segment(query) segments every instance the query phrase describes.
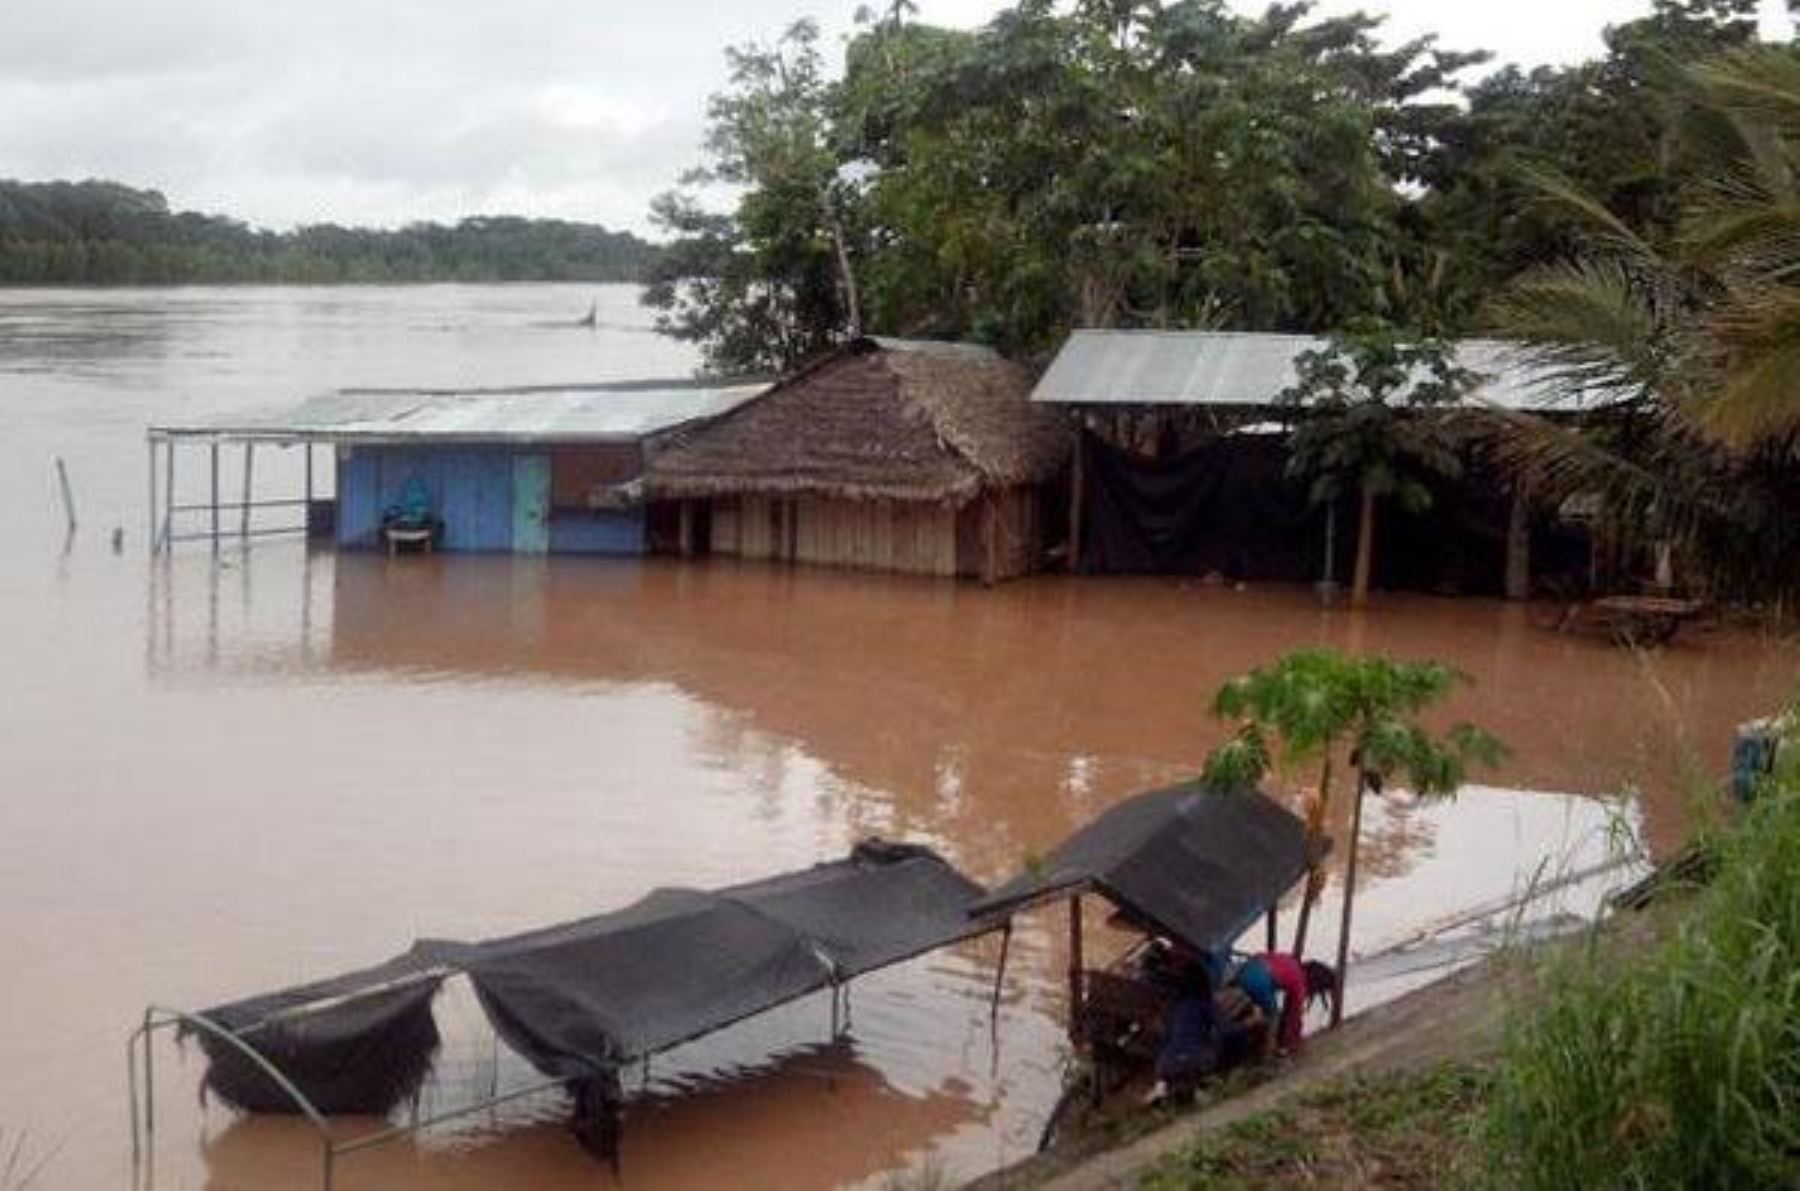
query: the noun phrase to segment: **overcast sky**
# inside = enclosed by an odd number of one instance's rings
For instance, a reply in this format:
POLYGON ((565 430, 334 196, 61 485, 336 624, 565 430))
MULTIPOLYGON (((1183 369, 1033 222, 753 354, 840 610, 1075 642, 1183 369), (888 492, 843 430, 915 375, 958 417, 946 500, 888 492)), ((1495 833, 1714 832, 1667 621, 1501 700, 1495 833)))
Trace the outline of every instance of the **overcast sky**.
MULTIPOLYGON (((567 217, 644 231, 646 202, 696 159, 705 97, 723 83, 722 46, 747 39, 775 37, 794 18, 810 14, 824 26, 835 54, 857 0, 0 0, 0 176, 39 179, 99 176, 163 190, 175 205, 224 212, 273 228, 326 220, 382 225, 491 212, 567 217)), ((1602 27, 1645 12, 1649 0, 1326 0, 1321 9, 1386 11, 1393 40, 1435 29, 1447 46, 1494 49, 1504 60, 1531 63, 1574 61, 1599 51, 1602 27)), ((1003 6, 1000 0, 920 0, 920 19, 943 24, 978 25, 1003 6)), ((1788 34, 1779 0, 1765 0, 1769 33, 1788 34)), ((1261 0, 1238 0, 1246 12, 1262 9, 1261 0)))

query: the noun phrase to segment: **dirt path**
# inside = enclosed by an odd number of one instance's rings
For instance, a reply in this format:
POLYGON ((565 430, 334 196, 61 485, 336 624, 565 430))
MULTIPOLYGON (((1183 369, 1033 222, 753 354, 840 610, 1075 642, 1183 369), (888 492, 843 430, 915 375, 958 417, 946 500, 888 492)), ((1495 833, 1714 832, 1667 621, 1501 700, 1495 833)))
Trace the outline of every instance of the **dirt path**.
POLYGON ((1341 1030, 1312 1039, 1304 1056, 1273 1077, 1232 1098, 1183 1117, 1114 1148, 1083 1156, 1043 1155, 971 1183, 982 1191, 1030 1187, 1053 1191, 1134 1186, 1149 1167, 1199 1135, 1265 1111, 1293 1096, 1351 1074, 1389 1074, 1420 1070, 1449 1061, 1475 1061, 1492 1055, 1498 1043, 1503 1005, 1530 984, 1530 965, 1499 958, 1470 968, 1351 1019, 1341 1030))

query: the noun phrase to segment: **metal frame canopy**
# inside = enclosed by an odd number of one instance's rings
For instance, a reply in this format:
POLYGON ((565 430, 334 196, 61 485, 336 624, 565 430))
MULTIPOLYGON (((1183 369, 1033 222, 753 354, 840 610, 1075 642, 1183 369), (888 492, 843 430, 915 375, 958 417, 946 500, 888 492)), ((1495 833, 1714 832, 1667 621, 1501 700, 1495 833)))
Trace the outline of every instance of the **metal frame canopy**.
POLYGON ((315 495, 313 446, 417 446, 574 447, 639 442, 722 416, 765 391, 766 382, 665 379, 597 384, 483 388, 356 388, 318 395, 287 407, 151 425, 146 432, 149 455, 149 535, 154 550, 166 550, 176 541, 221 541, 224 514, 238 516, 237 537, 305 533, 315 495), (304 449, 304 491, 290 499, 255 498, 253 487, 255 450, 258 445, 304 449), (208 500, 180 502, 176 496, 177 446, 205 447, 208 500), (242 499, 224 499, 221 489, 221 447, 241 446, 242 499), (252 511, 302 509, 302 524, 253 526, 252 511), (203 515, 202 529, 191 529, 192 515, 203 515))
POLYGON ((868 840, 838 861, 718 890, 658 889, 624 909, 477 944, 427 939, 382 964, 195 1012, 151 1006, 127 1044, 134 1162, 142 1161, 154 1131, 153 1036, 165 1028, 197 1039, 208 1058, 205 1087, 240 1109, 304 1114, 320 1137, 323 1185, 329 1189, 338 1157, 554 1087, 612 1089, 604 1098, 616 1121, 618 1072, 625 1066, 812 993, 831 990, 833 1035, 839 1031, 841 992, 854 977, 1005 926, 970 913, 984 891, 929 848, 868 840), (415 1093, 429 1071, 439 1041, 430 1004, 444 980, 467 978, 497 1035, 544 1076, 543 1081, 430 1117, 338 1141, 328 1119, 333 1113, 385 1114, 415 1093))

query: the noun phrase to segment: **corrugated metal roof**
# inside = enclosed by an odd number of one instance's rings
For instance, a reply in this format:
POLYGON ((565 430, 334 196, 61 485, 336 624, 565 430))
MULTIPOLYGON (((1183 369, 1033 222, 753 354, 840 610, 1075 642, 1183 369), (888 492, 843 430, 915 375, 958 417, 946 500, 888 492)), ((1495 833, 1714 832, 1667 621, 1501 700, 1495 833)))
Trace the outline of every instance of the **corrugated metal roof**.
POLYGON ((764 384, 703 385, 679 380, 605 385, 502 389, 440 390, 359 389, 319 395, 288 408, 245 415, 231 415, 190 424, 152 427, 153 434, 358 442, 556 443, 634 441, 693 421, 720 416, 763 391, 764 384))
MULTIPOLYGON (((1329 341, 1318 337, 1257 333, 1083 329, 1072 333, 1034 390, 1033 401, 1058 404, 1156 404, 1264 407, 1297 381, 1295 359, 1305 351, 1327 348, 1329 341)), ((1516 346, 1500 341, 1472 339, 1460 342, 1455 355, 1460 366, 1488 377, 1473 399, 1517 410, 1572 408, 1546 381, 1543 374, 1519 360, 1516 346)))

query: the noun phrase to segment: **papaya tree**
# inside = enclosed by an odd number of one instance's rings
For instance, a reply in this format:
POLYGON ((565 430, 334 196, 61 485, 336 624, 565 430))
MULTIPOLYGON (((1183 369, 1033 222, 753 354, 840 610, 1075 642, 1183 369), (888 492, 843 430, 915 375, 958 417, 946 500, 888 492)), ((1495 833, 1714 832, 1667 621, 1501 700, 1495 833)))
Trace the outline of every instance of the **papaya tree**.
MULTIPOLYGON (((1496 738, 1468 723, 1457 723, 1441 734, 1426 729, 1417 718, 1468 678, 1459 671, 1436 661, 1403 662, 1377 656, 1354 657, 1325 648, 1299 650, 1226 683, 1214 698, 1214 714, 1236 725, 1232 737, 1207 757, 1204 779, 1222 789, 1256 785, 1278 764, 1286 770, 1317 764, 1317 787, 1307 806, 1308 874, 1292 951, 1303 956, 1311 913, 1324 884, 1323 863, 1336 764, 1346 761, 1354 783, 1337 961, 1340 982, 1346 976, 1364 798, 1398 782, 1422 797, 1449 796, 1459 789, 1471 764, 1497 765, 1506 749, 1496 738)), ((1342 1019, 1342 995, 1334 1000, 1333 1025, 1342 1019)))
POLYGON ((1277 401, 1292 411, 1296 424, 1290 446, 1288 474, 1307 483, 1312 503, 1331 505, 1348 495, 1358 502, 1358 523, 1351 606, 1365 607, 1370 589, 1378 506, 1386 499, 1419 512, 1432 504, 1431 479, 1457 477, 1463 468, 1457 442, 1441 412, 1460 401, 1481 379, 1455 364, 1449 344, 1433 339, 1406 340, 1393 326, 1374 321, 1334 336, 1326 349, 1301 353, 1296 362, 1297 383, 1281 393, 1277 401))

